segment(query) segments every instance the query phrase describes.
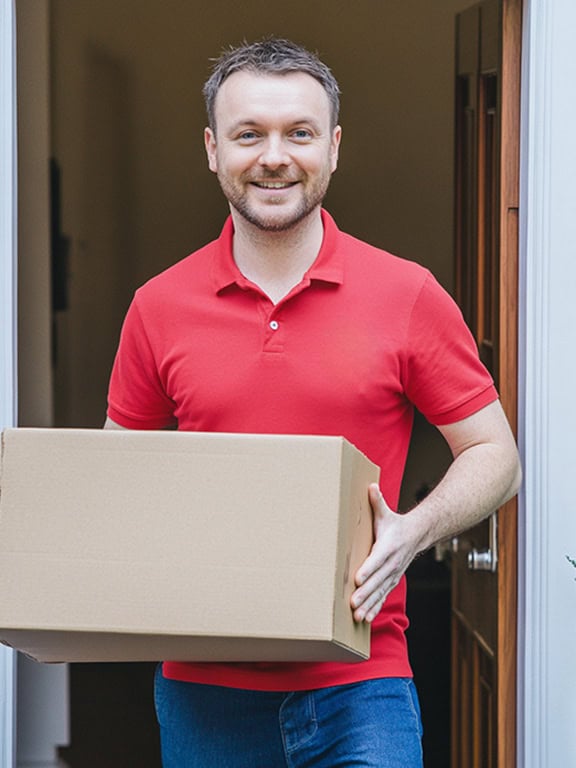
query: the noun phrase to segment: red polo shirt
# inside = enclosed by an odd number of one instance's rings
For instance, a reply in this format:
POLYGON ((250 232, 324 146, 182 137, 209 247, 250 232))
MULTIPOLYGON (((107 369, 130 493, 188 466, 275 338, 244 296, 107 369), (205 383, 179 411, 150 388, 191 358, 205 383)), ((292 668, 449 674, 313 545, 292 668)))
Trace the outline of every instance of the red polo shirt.
MULTIPOLYGON (((232 255, 233 224, 229 218, 220 237, 139 288, 127 315, 110 383, 108 416, 120 425, 134 429, 154 429, 177 424, 179 429, 191 431, 343 435, 381 467, 381 489, 390 507, 396 508, 409 442, 415 405, 434 425, 450 424, 469 416, 498 398, 491 378, 478 359, 475 343, 455 303, 424 268, 375 248, 339 231, 331 217, 323 210, 324 238, 319 255, 300 283, 276 305, 239 272, 232 255)), ((353 664, 204 664, 164 663, 164 674, 177 679, 263 690, 294 690, 328 686, 383 676, 410 676, 406 649, 405 582, 404 578, 388 599, 373 626, 371 660, 353 664)))

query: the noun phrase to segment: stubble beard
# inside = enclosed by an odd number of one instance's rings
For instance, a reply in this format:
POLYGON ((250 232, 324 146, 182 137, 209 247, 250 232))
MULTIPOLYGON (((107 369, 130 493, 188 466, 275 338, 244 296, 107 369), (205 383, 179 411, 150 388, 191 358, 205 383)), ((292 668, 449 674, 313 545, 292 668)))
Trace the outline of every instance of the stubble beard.
MULTIPOLYGON (((260 230, 266 232, 285 232, 295 227, 312 213, 322 204, 328 188, 331 175, 327 170, 308 190, 304 190, 298 205, 287 211, 283 211, 284 205, 279 203, 276 207, 273 203, 268 206, 269 212, 263 213, 250 202, 248 194, 240 184, 235 184, 225 177, 218 175, 221 188, 230 205, 248 222, 260 230)), ((267 174, 267 180, 287 180, 280 174, 267 174)))

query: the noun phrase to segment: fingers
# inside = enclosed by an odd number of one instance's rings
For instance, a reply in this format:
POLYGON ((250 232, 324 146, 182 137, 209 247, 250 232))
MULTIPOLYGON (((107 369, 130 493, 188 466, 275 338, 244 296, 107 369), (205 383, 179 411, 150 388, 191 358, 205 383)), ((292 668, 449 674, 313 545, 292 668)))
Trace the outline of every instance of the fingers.
MULTIPOLYGON (((385 586, 376 584, 368 593, 364 600, 358 593, 358 597, 352 599, 352 603, 354 610, 354 619, 358 622, 364 621, 371 623, 376 617, 380 611, 385 600, 390 590, 385 586)), ((367 588, 370 588, 370 584, 367 582, 367 588)))
POLYGON ((399 583, 403 570, 392 566, 385 560, 381 566, 375 570, 371 576, 352 594, 352 606, 354 613, 354 619, 359 622, 363 621, 372 622, 380 611, 385 600, 394 587, 399 583))
POLYGON ((373 509, 375 542, 371 552, 356 573, 355 579, 358 589, 352 594, 351 603, 355 621, 372 622, 379 613, 386 598, 390 592, 398 583, 410 559, 403 556, 403 552, 406 547, 402 530, 402 516, 395 513, 388 507, 377 485, 373 484, 369 488, 369 498, 373 509))

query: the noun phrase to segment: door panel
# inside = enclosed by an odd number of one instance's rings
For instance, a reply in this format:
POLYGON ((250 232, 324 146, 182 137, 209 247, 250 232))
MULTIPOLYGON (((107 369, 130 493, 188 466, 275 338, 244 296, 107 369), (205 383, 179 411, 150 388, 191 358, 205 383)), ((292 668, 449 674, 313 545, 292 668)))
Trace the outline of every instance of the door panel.
MULTIPOLYGON (((519 103, 521 0, 483 0, 457 17, 456 37, 456 174, 455 193, 457 298, 478 344, 481 357, 495 378, 506 413, 515 430, 517 397, 518 183, 519 103)), ((452 768, 511 768, 515 767, 516 719, 516 610, 517 530, 516 505, 513 500, 486 522, 458 537, 452 564, 452 676, 452 768)))

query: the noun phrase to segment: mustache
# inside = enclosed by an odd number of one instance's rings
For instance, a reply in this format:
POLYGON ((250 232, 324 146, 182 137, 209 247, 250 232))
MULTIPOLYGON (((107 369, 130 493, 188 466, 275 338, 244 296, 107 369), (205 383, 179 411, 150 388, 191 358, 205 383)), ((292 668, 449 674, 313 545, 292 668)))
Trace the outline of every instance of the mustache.
POLYGON ((274 181, 294 183, 301 180, 300 176, 295 177, 294 175, 284 171, 271 171, 263 169, 257 173, 251 172, 246 173, 243 177, 243 181, 248 182, 270 181, 274 181))

